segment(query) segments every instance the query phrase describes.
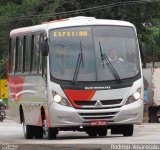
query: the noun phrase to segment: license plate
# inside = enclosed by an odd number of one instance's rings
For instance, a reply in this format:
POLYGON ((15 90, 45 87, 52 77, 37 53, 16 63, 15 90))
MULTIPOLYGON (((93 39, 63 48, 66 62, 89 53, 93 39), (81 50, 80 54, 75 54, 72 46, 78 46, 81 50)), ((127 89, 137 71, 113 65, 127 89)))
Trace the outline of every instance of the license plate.
POLYGON ((107 121, 92 121, 91 124, 91 126, 103 126, 107 125, 107 121))

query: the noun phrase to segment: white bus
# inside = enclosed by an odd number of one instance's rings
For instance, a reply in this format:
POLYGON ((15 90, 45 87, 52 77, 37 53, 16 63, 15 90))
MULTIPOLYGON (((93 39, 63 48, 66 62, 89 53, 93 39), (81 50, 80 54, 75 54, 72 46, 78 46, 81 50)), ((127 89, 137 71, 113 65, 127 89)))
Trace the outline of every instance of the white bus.
POLYGON ((12 30, 10 34, 9 65, 8 77, 10 98, 9 99, 9 112, 11 117, 18 122, 23 123, 24 135, 26 139, 41 138, 46 135, 48 139, 55 139, 59 131, 84 131, 90 136, 107 136, 107 129, 111 129, 111 134, 123 134, 123 136, 133 136, 134 124, 141 124, 143 116, 143 82, 140 53, 135 26, 129 22, 112 20, 104 20, 91 17, 75 17, 66 19, 43 23, 44 24, 12 30), (111 50, 115 52, 111 54, 111 50))

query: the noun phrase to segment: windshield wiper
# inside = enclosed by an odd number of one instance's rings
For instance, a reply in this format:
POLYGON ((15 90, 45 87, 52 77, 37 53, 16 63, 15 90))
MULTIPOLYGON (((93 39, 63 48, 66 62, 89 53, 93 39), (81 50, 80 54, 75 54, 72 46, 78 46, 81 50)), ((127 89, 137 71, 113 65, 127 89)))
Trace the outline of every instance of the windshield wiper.
POLYGON ((83 59, 83 55, 82 44, 80 40, 80 44, 81 54, 82 59, 81 57, 82 61, 82 69, 84 65, 83 59))
POLYGON ((83 54, 79 53, 77 61, 75 70, 74 74, 73 81, 72 81, 75 86, 75 83, 77 79, 79 71, 80 66, 82 62, 82 55, 83 54))
POLYGON ((80 40, 80 45, 81 53, 79 53, 77 61, 75 70, 72 83, 75 85, 75 84, 77 80, 78 75, 81 63, 82 63, 82 69, 84 65, 83 60, 83 54, 81 41, 80 40))
POLYGON ((107 53, 102 53, 102 50, 100 40, 99 42, 99 46, 100 50, 101 58, 103 65, 103 69, 105 66, 105 64, 107 64, 106 65, 109 69, 112 74, 115 78, 116 80, 120 82, 121 80, 117 72, 108 58, 106 54, 107 53), (106 63, 104 64, 104 60, 106 63))

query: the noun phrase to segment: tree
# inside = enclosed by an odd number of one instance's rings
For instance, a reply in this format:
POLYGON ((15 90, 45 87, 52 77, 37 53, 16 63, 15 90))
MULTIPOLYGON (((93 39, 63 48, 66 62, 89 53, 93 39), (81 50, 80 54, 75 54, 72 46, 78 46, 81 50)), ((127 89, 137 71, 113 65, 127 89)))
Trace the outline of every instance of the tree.
MULTIPOLYGON (((158 31, 152 27, 160 25, 160 2, 155 0, 149 1, 140 1, 136 0, 132 1, 124 0, 83 0, 79 1, 75 0, 44 0, 38 1, 40 0, 0 0, 0 36, 1 34, 0 41, 0 48, 2 49, 3 61, 4 63, 6 59, 9 40, 9 33, 12 29, 27 26, 38 24, 49 20, 53 20, 58 19, 71 17, 80 15, 81 16, 93 16, 97 18, 110 19, 115 19, 129 21, 134 24, 137 28, 138 34, 142 34, 142 39, 144 43, 148 43, 148 39, 150 42, 152 38, 152 32, 154 29, 156 33, 158 31)), ((147 45, 148 51, 150 56, 150 50, 149 45, 147 45)), ((155 51, 159 52, 159 48, 157 46, 155 51)), ((157 44, 157 39, 153 42, 157 44)))
POLYGON ((151 61, 151 57, 152 57, 154 51, 155 62, 156 61, 160 61, 160 27, 156 26, 152 27, 149 27, 146 34, 147 35, 146 38, 146 51, 149 61, 151 61))

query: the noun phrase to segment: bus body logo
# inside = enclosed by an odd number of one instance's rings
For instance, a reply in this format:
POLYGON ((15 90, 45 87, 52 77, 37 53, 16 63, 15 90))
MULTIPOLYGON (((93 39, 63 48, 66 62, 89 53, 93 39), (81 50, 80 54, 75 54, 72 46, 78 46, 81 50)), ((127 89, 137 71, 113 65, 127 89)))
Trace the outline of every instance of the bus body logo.
POLYGON ((105 86, 101 87, 85 87, 85 90, 110 90, 111 88, 111 86, 105 86))
POLYGON ((98 100, 95 105, 97 107, 102 107, 103 106, 101 102, 98 100))

